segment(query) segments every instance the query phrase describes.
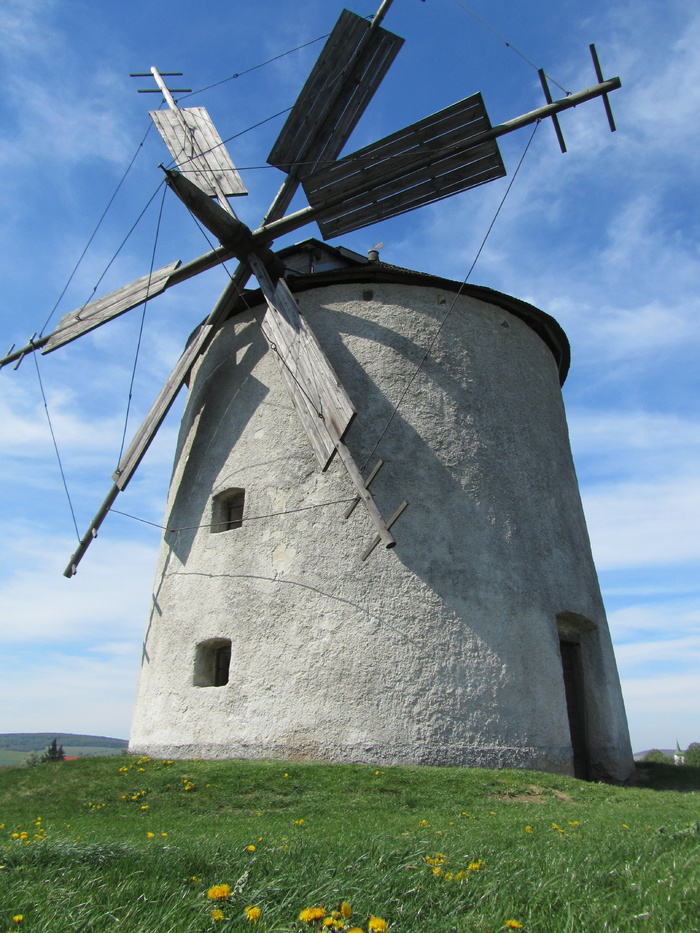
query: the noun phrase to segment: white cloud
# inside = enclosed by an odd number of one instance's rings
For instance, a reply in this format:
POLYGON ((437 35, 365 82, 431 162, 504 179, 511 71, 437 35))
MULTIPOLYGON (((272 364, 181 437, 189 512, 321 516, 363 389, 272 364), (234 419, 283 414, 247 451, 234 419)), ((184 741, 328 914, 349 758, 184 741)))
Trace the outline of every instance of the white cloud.
MULTIPOLYGON (((609 623, 614 639, 618 645, 625 645, 626 649, 634 650, 637 643, 642 643, 651 653, 648 660, 653 660, 653 645, 664 641, 697 637, 700 638, 700 611, 696 600, 679 599, 674 601, 637 602, 609 613, 609 623)), ((678 652, 677 656, 680 661, 684 660, 683 652, 678 652)), ((699 588, 696 581, 695 596, 699 588)))
POLYGON ((598 569, 603 570, 669 564, 700 560, 700 537, 697 532, 700 521, 700 483, 692 479, 680 479, 674 482, 640 483, 633 482, 612 484, 583 490, 583 503, 594 555, 598 569))
POLYGON ((677 738, 683 748, 694 741, 700 741, 700 721, 697 712, 700 708, 700 679, 696 672, 680 675, 675 674, 651 678, 622 678, 623 691, 630 727, 633 749, 639 751, 655 747, 669 748, 674 746, 677 738))
POLYGON ((157 552, 157 541, 150 545, 134 541, 120 541, 104 532, 93 542, 76 576, 69 580, 61 575, 77 542, 17 534, 8 538, 3 549, 3 564, 12 568, 0 585, 0 603, 3 607, 0 641, 6 644, 20 643, 71 645, 79 654, 88 646, 114 643, 117 631, 122 642, 137 646, 145 629, 157 552))
POLYGON ((31 655, 24 658, 6 654, 2 681, 0 685, 0 706, 5 712, 3 731, 24 732, 42 732, 49 731, 104 735, 122 738, 128 737, 139 662, 138 646, 128 655, 116 658, 76 657, 73 653, 58 651, 48 653, 39 650, 35 644, 31 655), (11 720, 7 715, 7 710, 12 710, 11 720))

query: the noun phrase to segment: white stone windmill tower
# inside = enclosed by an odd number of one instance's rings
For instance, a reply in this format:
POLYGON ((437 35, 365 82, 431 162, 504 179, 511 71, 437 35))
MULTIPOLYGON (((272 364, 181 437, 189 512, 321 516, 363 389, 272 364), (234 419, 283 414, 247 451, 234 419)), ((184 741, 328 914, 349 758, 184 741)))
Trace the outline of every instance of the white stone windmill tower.
POLYGON ((492 128, 479 93, 343 159, 339 154, 403 42, 380 26, 392 0, 385 0, 371 22, 344 10, 268 158, 288 176, 259 228, 253 231, 236 218, 227 198, 246 191, 204 108, 180 110, 156 68, 152 73, 170 109, 152 114, 179 170, 166 170, 166 182, 222 246, 182 267, 176 262, 64 317, 52 334, 0 359, 2 366, 38 348, 47 353, 187 278, 234 256, 241 263, 210 315, 198 328, 115 472, 112 488, 65 571, 71 576, 119 493, 125 488, 183 383, 188 389, 147 631, 131 739, 132 749, 164 756, 309 758, 322 760, 515 766, 625 779, 633 764, 617 672, 583 517, 560 393, 568 365, 567 338, 550 316, 510 296, 401 269, 314 240, 273 253, 274 238, 316 220, 326 240, 505 175, 496 139, 513 130, 551 116, 563 149, 556 113, 615 90, 620 79, 604 81, 594 55, 599 84, 553 103, 542 73, 547 106, 492 128), (284 215, 300 183, 310 206, 284 215), (251 272, 260 290, 243 291, 251 272), (401 515, 398 541, 389 530, 401 515))

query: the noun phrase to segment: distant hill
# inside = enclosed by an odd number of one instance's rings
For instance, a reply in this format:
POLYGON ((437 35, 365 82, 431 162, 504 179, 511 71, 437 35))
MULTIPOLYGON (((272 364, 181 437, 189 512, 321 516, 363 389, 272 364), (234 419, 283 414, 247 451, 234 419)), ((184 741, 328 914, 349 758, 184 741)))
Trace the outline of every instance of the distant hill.
MULTIPOLYGON (((635 761, 639 761, 643 760, 646 755, 653 749, 647 749, 647 750, 635 753, 633 757, 635 761)), ((675 752, 675 748, 673 749, 657 749, 668 757, 672 758, 675 752)))
POLYGON ((42 753, 54 739, 63 747, 65 755, 71 757, 94 757, 108 755, 117 755, 127 748, 129 740, 109 737, 78 734, 49 732, 51 733, 14 733, 0 734, 0 766, 20 764, 31 752, 42 753))

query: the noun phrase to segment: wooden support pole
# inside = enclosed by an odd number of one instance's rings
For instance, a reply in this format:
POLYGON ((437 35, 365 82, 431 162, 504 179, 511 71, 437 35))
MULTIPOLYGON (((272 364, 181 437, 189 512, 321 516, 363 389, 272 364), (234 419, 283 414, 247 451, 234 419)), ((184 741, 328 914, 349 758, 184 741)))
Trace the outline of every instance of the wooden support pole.
MULTIPOLYGON (((379 459, 377 463, 373 469, 365 482, 365 487, 369 488, 374 479, 384 464, 385 460, 379 459)), ((344 515, 346 520, 350 517, 361 500, 359 494, 353 501, 347 509, 344 515)))
POLYGON ((371 22, 370 28, 373 29, 378 28, 393 2, 393 0, 383 0, 378 11, 374 16, 371 22))
MULTIPOLYGON (((607 94, 603 94, 603 102, 611 132, 616 132, 616 127, 611 108, 607 94)), ((596 49, 594 44, 590 44, 589 49, 591 53, 595 71, 599 82, 603 82, 603 77, 596 49)))
POLYGON ((383 542, 386 548, 392 548, 396 546, 396 542, 383 519, 371 494, 367 489, 363 478, 348 448, 343 442, 339 441, 336 445, 337 452, 345 467, 362 500, 377 531, 378 542, 383 542))
MULTIPOLYGON (((386 524, 387 529, 391 528, 408 506, 409 502, 406 499, 399 507, 386 524)), ((381 539, 379 535, 377 535, 370 544, 363 554, 361 558, 363 562, 368 558, 379 543, 381 539)))
MULTIPOLYGON (((566 153, 567 150, 559 122, 556 114, 552 114, 551 118, 560 147, 562 153, 566 153)), ((548 104, 553 103, 545 73, 543 69, 539 69, 538 72, 545 97, 548 104)))
POLYGON ((87 531, 81 540, 78 547, 71 557, 69 562, 63 574, 65 577, 70 578, 76 574, 78 565, 92 541, 97 535, 98 530, 120 491, 116 483, 111 489, 90 525, 87 531))

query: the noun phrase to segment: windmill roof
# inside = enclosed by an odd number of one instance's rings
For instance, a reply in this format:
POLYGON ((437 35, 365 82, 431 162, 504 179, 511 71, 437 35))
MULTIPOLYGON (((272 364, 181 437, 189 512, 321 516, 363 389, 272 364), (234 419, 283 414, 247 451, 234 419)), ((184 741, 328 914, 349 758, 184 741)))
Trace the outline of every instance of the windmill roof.
MULTIPOLYGON (((319 240, 312 238, 277 251, 277 255, 287 267, 287 282, 293 293, 331 285, 351 283, 392 283, 436 287, 445 291, 463 294, 502 308, 520 319, 540 336, 552 352, 559 371, 560 383, 564 383, 570 364, 570 345, 562 328, 552 316, 528 303, 485 286, 468 284, 378 261, 372 261, 347 248, 331 246, 319 240)), ((259 289, 246 291, 230 312, 236 315, 252 304, 259 304, 264 300, 259 289)))

